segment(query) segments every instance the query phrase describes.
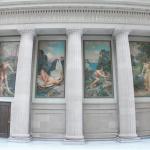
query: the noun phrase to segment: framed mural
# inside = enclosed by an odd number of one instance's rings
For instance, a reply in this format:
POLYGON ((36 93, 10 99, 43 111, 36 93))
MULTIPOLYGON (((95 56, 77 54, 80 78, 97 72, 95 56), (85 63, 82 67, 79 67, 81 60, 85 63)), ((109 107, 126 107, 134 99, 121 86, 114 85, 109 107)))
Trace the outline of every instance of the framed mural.
POLYGON ((135 41, 131 41, 130 44, 131 58, 133 74, 134 88, 134 92, 136 97, 149 97, 150 95, 150 42, 135 41))
POLYGON ((17 63, 17 59, 19 46, 19 42, 9 41, 11 42, 2 41, 4 42, 0 42, 0 96, 3 97, 13 97, 15 92, 15 85, 16 75, 17 63))
POLYGON ((84 70, 85 76, 84 82, 85 88, 84 92, 85 98, 94 98, 109 97, 113 97, 113 80, 112 82, 113 77, 112 73, 111 48, 111 41, 90 40, 89 40, 84 40, 84 70))
POLYGON ((35 97, 38 98, 63 98, 64 96, 64 70, 65 48, 66 47, 65 42, 64 40, 55 40, 57 41, 49 40, 40 40, 38 43, 37 65, 36 82, 36 88, 35 97))

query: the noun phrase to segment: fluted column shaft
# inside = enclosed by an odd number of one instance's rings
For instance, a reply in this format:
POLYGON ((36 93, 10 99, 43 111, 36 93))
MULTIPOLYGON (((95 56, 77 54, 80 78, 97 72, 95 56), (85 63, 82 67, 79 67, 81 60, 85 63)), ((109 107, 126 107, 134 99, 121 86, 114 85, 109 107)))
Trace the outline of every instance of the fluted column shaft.
POLYGON ((11 118, 10 133, 10 137, 13 138, 29 138, 30 136, 29 129, 30 113, 30 109, 31 89, 31 79, 32 61, 33 43, 34 35, 34 31, 32 30, 22 30, 20 31, 21 37, 19 51, 18 57, 17 72, 16 79, 15 94, 14 101, 12 101, 11 112, 11 118))
POLYGON ((117 67, 117 73, 118 91, 119 110, 119 118, 120 128, 120 132, 119 136, 122 138, 133 138, 137 136, 136 131, 136 123, 135 106, 134 93, 133 78, 131 61, 130 52, 129 42, 128 38, 129 32, 127 31, 116 31, 115 38, 116 36, 116 49, 117 67))
POLYGON ((66 139, 71 140, 73 139, 78 140, 83 139, 83 128, 82 121, 83 123, 82 114, 82 109, 83 89, 83 69, 82 56, 81 41, 82 31, 78 29, 69 29, 68 31, 67 29, 68 37, 68 41, 66 59, 66 93, 65 91, 66 99, 66 139))

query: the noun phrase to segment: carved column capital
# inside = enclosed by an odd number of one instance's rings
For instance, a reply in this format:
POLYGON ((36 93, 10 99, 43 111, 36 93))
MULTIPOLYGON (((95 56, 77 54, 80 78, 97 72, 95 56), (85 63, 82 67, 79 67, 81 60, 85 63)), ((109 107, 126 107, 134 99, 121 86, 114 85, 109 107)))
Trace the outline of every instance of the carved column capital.
POLYGON ((123 34, 128 36, 131 32, 131 29, 117 28, 115 30, 114 28, 113 35, 114 37, 119 36, 117 35, 123 34))
POLYGON ((27 26, 23 26, 18 28, 18 33, 19 31, 20 35, 29 34, 33 36, 37 35, 36 34, 36 32, 35 28, 34 28, 27 26))
POLYGON ((72 33, 78 33, 82 35, 83 33, 83 29, 79 28, 67 28, 66 31, 67 35, 71 34, 72 33))

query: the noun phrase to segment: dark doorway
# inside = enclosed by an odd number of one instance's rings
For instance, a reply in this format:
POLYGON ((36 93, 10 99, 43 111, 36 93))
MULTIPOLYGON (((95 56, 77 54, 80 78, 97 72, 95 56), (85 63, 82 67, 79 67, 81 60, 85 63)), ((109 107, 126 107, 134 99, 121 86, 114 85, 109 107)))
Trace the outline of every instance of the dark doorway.
POLYGON ((10 127, 10 106, 11 106, 9 102, 0 102, 0 137, 7 137, 5 138, 9 137, 10 127))

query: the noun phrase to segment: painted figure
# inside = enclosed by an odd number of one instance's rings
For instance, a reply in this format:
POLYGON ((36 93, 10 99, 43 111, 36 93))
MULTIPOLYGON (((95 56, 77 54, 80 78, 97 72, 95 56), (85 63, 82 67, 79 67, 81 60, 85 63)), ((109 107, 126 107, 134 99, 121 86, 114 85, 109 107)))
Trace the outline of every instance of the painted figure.
POLYGON ((38 56, 38 62, 36 86, 36 96, 39 97, 43 98, 54 97, 64 97, 64 58, 64 54, 65 42, 63 41, 40 41, 39 45, 38 56))
POLYGON ((9 69, 13 72, 14 72, 12 68, 8 62, 4 62, 0 64, 0 96, 4 96, 5 89, 7 93, 11 95, 13 95, 13 93, 10 89, 8 85, 8 76, 7 78, 8 73, 8 69, 9 69))
POLYGON ((86 41, 84 42, 85 60, 85 97, 90 98, 95 97, 93 98, 102 97, 108 96, 111 97, 113 96, 112 84, 111 69, 111 54, 110 52, 111 50, 109 41, 86 41))
POLYGON ((145 90, 149 91, 150 93, 150 62, 146 63, 144 63, 143 66, 142 73, 144 76, 144 84, 145 90))
POLYGON ((55 85, 59 85, 61 83, 62 79, 63 78, 56 79, 51 76, 50 76, 43 70, 41 70, 40 77, 40 79, 43 81, 43 85, 39 85, 42 87, 46 87, 55 85))
POLYGON ((95 75, 95 79, 90 85, 90 87, 96 87, 96 84, 102 80, 105 81, 107 80, 105 79, 109 77, 107 75, 106 77, 105 71, 104 73, 103 68, 99 70, 96 70, 95 75))
POLYGON ((59 72, 55 72, 58 74, 53 76, 54 72, 57 71, 57 66, 56 68, 53 72, 52 71, 50 76, 48 73, 44 70, 46 69, 41 68, 39 77, 38 78, 39 82, 38 83, 40 87, 49 87, 54 85, 58 85, 62 82, 60 81, 63 81, 63 71, 62 70, 59 72))
POLYGON ((43 50, 41 50, 39 51, 38 66, 38 70, 39 74, 38 79, 38 86, 41 87, 49 87, 55 85, 59 85, 63 79, 63 71, 62 66, 58 66, 61 65, 60 58, 55 60, 50 64, 52 65, 49 65, 47 56, 45 55, 43 50))
POLYGON ((150 95, 150 42, 140 41, 132 41, 131 43, 130 41, 131 58, 132 64, 133 76, 134 86, 134 90, 135 96, 149 97, 150 95))

